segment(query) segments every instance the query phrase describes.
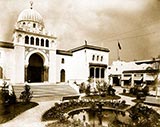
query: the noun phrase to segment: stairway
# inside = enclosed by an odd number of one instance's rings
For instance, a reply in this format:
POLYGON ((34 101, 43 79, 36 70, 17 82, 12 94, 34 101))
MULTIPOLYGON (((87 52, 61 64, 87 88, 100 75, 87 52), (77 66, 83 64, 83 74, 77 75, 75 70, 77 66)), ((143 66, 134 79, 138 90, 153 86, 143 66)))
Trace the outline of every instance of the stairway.
MULTIPOLYGON (((32 92, 33 90, 33 96, 32 100, 36 101, 40 101, 55 100, 62 100, 60 99, 64 96, 72 95, 76 95, 77 93, 70 85, 64 84, 60 83, 62 84, 45 84, 47 85, 43 84, 39 85, 35 84, 37 85, 32 84, 30 85, 31 89, 32 92)), ((14 90, 17 97, 18 99, 21 93, 24 89, 24 85, 20 85, 18 86, 14 86, 14 90)))

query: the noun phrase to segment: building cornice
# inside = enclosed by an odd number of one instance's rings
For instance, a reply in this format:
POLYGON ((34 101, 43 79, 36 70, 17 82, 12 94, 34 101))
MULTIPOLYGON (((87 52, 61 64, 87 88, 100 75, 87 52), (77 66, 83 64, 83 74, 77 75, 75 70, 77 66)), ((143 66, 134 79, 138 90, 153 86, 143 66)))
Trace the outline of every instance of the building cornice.
POLYGON ((6 42, 0 41, 0 47, 5 48, 15 49, 14 48, 14 44, 10 42, 6 42))
POLYGON ((95 63, 89 63, 89 66, 92 67, 102 67, 107 68, 107 64, 95 63))
POLYGON ((72 52, 63 50, 56 50, 56 54, 59 55, 63 55, 72 56, 73 55, 72 52))
POLYGON ((85 49, 89 49, 94 50, 106 52, 110 52, 108 48, 105 48, 91 45, 83 45, 78 47, 77 47, 70 50, 68 51, 74 52, 85 49))
POLYGON ((126 70, 121 73, 158 73, 160 71, 158 69, 154 69, 152 70, 126 70))
POLYGON ((57 37, 55 37, 51 36, 38 33, 26 31, 20 29, 16 29, 13 31, 21 32, 27 34, 33 35, 37 36, 44 37, 52 39, 57 39, 57 37))
POLYGON ((137 64, 151 64, 156 62, 160 62, 160 58, 156 58, 158 59, 148 60, 144 60, 134 62, 137 64))

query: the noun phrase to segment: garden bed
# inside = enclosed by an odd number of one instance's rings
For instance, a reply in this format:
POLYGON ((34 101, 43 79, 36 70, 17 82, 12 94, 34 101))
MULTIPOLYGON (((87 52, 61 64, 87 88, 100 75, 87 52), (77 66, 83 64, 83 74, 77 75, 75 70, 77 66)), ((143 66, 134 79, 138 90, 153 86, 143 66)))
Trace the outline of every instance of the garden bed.
POLYGON ((116 95, 107 95, 103 96, 97 95, 90 95, 82 97, 82 99, 87 99, 91 100, 89 99, 100 100, 117 100, 121 98, 120 96, 116 95))
MULTIPOLYGON (((54 120, 58 120, 63 118, 64 114, 65 114, 72 110, 80 108, 92 107, 92 106, 97 104, 98 103, 100 102, 98 101, 94 101, 90 100, 86 101, 80 100, 82 101, 77 102, 79 101, 72 101, 60 103, 55 103, 55 106, 50 109, 44 113, 42 117, 42 121, 54 120)), ((121 101, 103 101, 103 107, 107 107, 111 108, 115 109, 114 108, 118 110, 118 109, 123 110, 124 110, 130 105, 127 105, 126 106, 125 101, 119 102, 121 101)))
POLYGON ((27 104, 22 102, 18 102, 15 104, 13 104, 4 108, 4 107, 1 103, 0 106, 0 111, 1 109, 0 116, 0 124, 7 122, 12 119, 14 118, 23 112, 38 105, 37 103, 33 102, 27 103, 27 104))

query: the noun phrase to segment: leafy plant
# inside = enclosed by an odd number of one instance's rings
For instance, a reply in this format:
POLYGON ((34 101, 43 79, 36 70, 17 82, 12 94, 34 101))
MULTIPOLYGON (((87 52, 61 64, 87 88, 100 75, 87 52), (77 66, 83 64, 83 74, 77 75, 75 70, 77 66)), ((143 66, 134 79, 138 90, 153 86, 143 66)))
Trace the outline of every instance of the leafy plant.
POLYGON ((31 99, 33 96, 32 97, 33 93, 33 92, 30 91, 30 86, 29 85, 25 85, 24 87, 24 91, 21 92, 20 98, 23 102, 28 103, 29 103, 31 99))

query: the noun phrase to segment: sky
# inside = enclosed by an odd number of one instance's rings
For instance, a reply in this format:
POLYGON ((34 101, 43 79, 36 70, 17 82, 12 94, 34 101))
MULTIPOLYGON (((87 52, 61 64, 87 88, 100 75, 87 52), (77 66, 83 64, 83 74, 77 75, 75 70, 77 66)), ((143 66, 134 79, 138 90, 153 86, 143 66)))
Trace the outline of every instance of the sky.
MULTIPOLYGON (((110 50, 109 57, 110 62, 117 60, 119 51, 121 61, 127 61, 140 60, 151 59, 160 55, 160 0, 33 0, 33 8, 40 13, 43 18, 46 30, 54 34, 57 38, 58 49, 68 50, 84 44, 86 39, 88 44, 107 48, 110 50), (118 49, 118 41, 121 46, 121 50, 118 49)), ((4 41, 11 42, 14 28, 16 22, 21 11, 25 9, 30 8, 30 0, 0 0, 0 41, 4 41)))

